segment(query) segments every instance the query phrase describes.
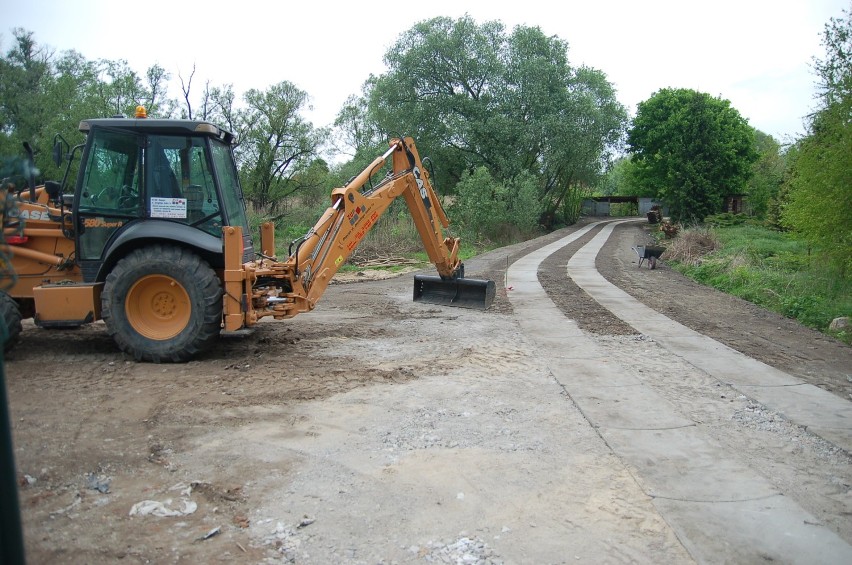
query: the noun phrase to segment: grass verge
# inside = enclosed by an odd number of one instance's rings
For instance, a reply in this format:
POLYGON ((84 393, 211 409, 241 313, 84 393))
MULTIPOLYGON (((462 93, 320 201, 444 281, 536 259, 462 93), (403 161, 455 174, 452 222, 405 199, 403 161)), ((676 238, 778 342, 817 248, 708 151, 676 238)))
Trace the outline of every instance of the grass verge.
POLYGON ((829 325, 834 318, 852 315, 852 281, 819 255, 814 253, 805 243, 788 234, 753 225, 705 227, 685 230, 670 246, 671 254, 667 251, 666 257, 674 269, 699 282, 739 297, 796 320, 805 325, 831 335, 852 346, 852 334, 851 330, 829 331, 829 325), (677 253, 680 248, 700 251, 690 253, 677 253))

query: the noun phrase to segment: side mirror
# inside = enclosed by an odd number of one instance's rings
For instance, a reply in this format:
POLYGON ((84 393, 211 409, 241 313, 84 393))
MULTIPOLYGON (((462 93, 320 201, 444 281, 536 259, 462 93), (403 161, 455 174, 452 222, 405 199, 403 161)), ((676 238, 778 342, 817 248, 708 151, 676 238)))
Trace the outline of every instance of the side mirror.
POLYGON ((70 145, 68 143, 58 132, 54 137, 54 141, 52 153, 54 163, 58 168, 65 159, 66 152, 70 149, 70 145))
POLYGON ((64 147, 60 141, 56 141, 53 146, 52 155, 54 164, 58 167, 60 166, 64 158, 64 147))

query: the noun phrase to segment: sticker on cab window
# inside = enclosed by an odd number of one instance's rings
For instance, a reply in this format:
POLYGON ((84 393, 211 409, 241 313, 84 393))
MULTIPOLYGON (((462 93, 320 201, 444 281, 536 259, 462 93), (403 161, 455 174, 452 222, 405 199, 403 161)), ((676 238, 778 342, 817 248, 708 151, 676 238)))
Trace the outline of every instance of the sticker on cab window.
POLYGON ((187 200, 184 198, 174 198, 152 197, 150 200, 150 215, 154 218, 187 218, 187 200))

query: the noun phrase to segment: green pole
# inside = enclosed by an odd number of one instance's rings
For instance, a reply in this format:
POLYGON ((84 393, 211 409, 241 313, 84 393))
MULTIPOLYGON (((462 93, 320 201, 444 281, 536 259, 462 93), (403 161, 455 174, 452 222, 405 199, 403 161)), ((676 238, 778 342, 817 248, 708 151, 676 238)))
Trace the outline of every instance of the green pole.
POLYGON ((0 475, 2 483, 0 485, 0 562, 4 565, 25 565, 25 559, 15 463, 9 412, 8 407, 8 398, 5 379, 3 349, 8 333, 5 323, 0 323, 0 372, 0 475))

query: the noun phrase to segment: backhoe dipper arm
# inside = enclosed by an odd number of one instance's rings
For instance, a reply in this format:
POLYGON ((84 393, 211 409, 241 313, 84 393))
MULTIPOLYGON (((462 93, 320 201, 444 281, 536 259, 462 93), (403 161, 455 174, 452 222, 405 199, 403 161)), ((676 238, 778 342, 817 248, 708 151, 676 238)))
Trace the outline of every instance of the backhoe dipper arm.
POLYGON ((459 276, 461 264, 458 258, 459 238, 444 237, 442 230, 448 227, 449 221, 423 167, 413 139, 392 139, 388 151, 373 162, 344 187, 333 189, 331 196, 332 203, 285 264, 285 270, 294 273, 292 299, 303 304, 298 310, 312 309, 327 287, 331 279, 395 199, 400 196, 404 197, 429 258, 436 267, 442 279, 453 279, 459 276), (374 187, 367 186, 371 179, 387 162, 392 157, 392 171, 374 187))
POLYGON ((307 234, 300 239, 288 258, 283 263, 270 256, 275 250, 272 224, 263 225, 260 260, 240 264, 243 251, 240 227, 226 227, 224 231, 225 263, 223 272, 224 296, 223 328, 227 331, 253 326, 263 317, 288 318, 314 309, 335 274, 397 197, 402 196, 405 200, 429 258, 438 271, 438 276, 418 274, 414 276, 414 301, 487 310, 494 299, 496 290, 494 281, 465 278, 463 265, 459 259, 459 239, 442 235, 450 223, 425 172, 413 139, 391 139, 389 149, 343 187, 334 189, 331 194, 331 204, 307 234), (391 159, 391 171, 374 186, 371 181, 386 164, 391 159))
MULTIPOLYGON (((266 315, 282 320, 312 310, 327 288, 332 278, 395 199, 400 196, 404 197, 430 260, 437 268, 440 280, 454 281, 463 278, 463 267, 458 258, 459 239, 443 236, 442 228, 447 228, 449 223, 420 160, 414 141, 410 138, 390 140, 389 149, 343 187, 334 189, 331 194, 331 204, 316 223, 299 242, 291 256, 282 262, 266 256, 255 262, 241 264, 242 240, 240 227, 228 227, 224 229, 225 267, 223 272, 224 290, 224 330, 230 331, 253 325, 266 315), (391 158, 392 170, 374 186, 370 181, 387 163, 391 158)), ((264 255, 273 254, 275 249, 271 226, 265 226, 262 235, 261 247, 264 255)))

